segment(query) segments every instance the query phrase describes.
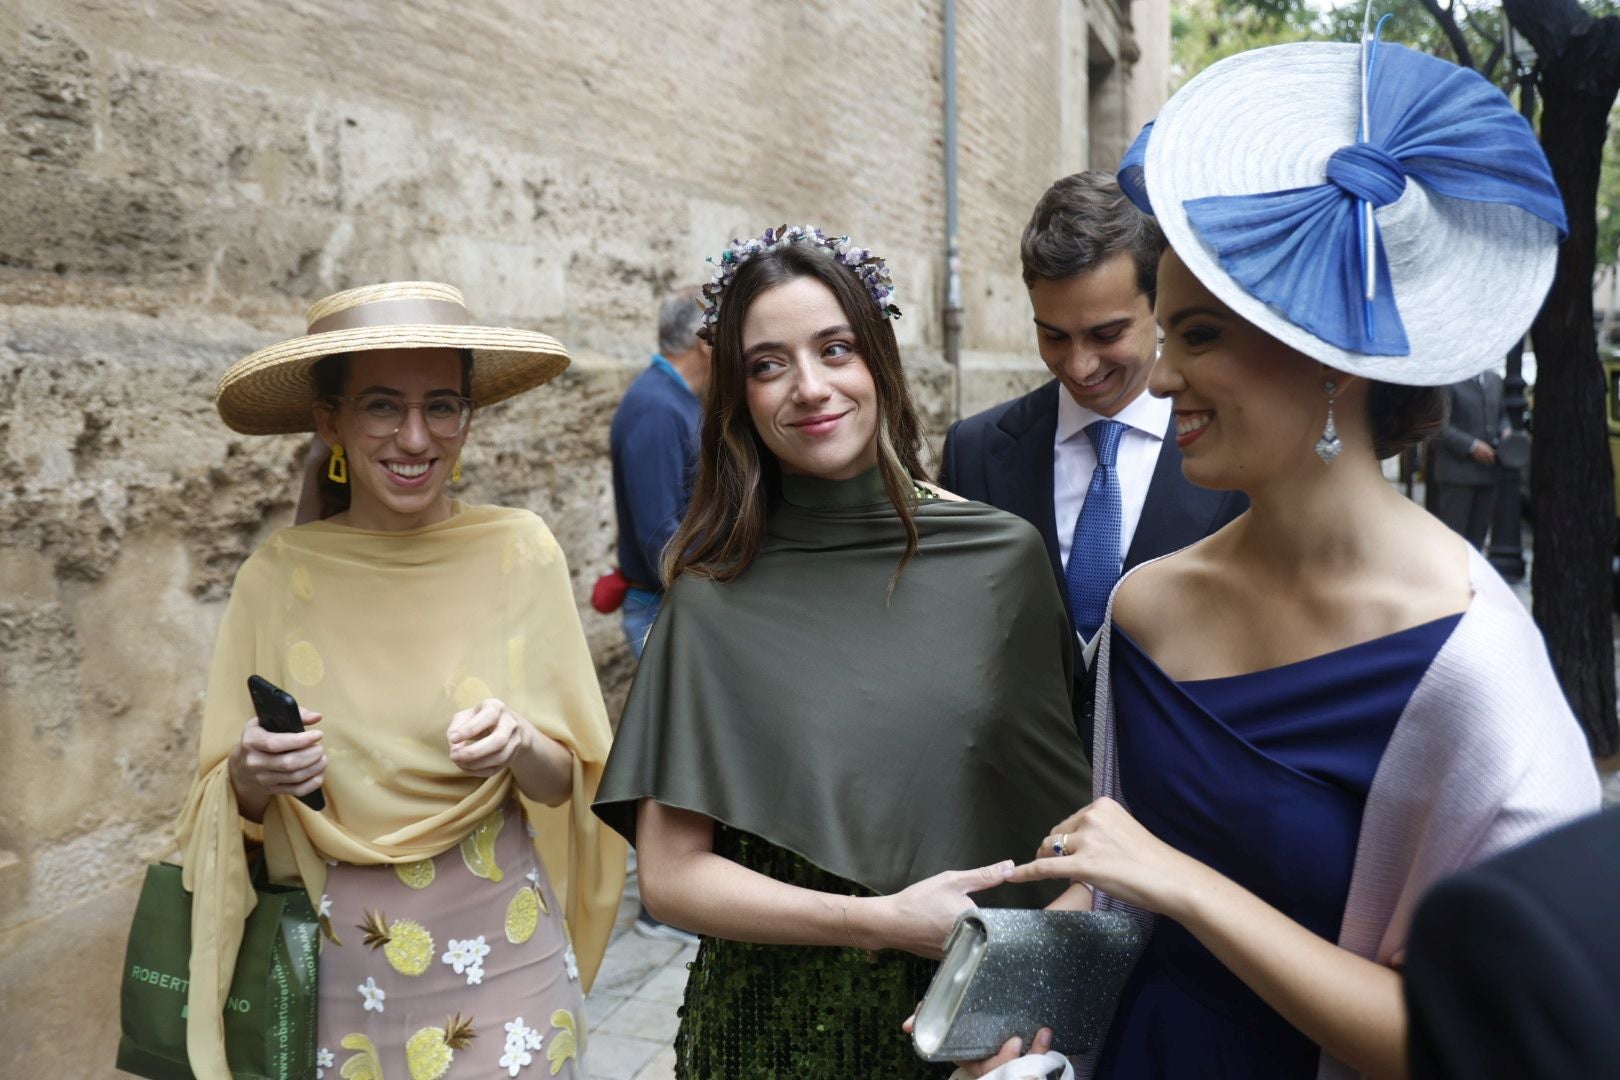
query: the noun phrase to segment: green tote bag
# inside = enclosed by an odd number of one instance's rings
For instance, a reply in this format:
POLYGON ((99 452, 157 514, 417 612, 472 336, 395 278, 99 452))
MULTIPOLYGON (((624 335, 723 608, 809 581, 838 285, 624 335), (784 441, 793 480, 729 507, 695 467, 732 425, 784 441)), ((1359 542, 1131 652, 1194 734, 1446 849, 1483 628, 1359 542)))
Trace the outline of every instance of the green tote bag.
MULTIPOLYGON (((257 904, 247 919, 224 1015, 226 1052, 233 1080, 307 1080, 315 1075, 318 921, 303 888, 257 885, 257 904)), ((183 888, 181 867, 169 864, 149 866, 131 927, 122 978, 121 1035, 116 1064, 119 1069, 153 1080, 194 1080, 186 1052, 186 1011, 191 933, 191 895, 183 888)))

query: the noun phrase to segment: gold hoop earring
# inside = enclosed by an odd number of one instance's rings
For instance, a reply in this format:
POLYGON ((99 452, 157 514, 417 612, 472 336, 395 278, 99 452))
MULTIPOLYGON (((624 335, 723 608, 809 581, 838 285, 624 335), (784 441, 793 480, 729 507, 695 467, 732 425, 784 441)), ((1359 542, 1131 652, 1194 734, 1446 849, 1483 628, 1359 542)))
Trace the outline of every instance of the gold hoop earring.
POLYGON ((342 444, 334 443, 331 448, 331 455, 328 466, 327 473, 328 479, 337 484, 348 484, 348 473, 347 464, 342 444))
POLYGON ((453 467, 450 479, 452 483, 459 483, 462 479, 461 460, 459 455, 453 467))

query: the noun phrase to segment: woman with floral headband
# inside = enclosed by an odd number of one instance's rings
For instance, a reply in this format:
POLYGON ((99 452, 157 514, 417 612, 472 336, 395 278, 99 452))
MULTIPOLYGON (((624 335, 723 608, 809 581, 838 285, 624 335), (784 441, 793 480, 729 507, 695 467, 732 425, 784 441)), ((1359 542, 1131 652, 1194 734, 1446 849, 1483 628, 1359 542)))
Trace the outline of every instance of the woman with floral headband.
POLYGON ((643 900, 656 918, 703 934, 676 1039, 677 1076, 694 1078, 933 1076, 893 1023, 922 996, 954 918, 974 902, 1029 905, 1052 895, 1004 887, 1005 872, 1057 809, 1089 786, 1069 704, 1072 639, 1038 533, 1018 518, 921 485, 920 434, 892 328, 888 275, 881 260, 808 228, 791 228, 731 247, 706 291, 714 363, 693 502, 665 557, 669 592, 642 659, 595 808, 637 847, 643 900))
POLYGON ((1198 485, 1246 492, 1251 510, 1211 538, 1130 573, 1117 587, 1100 649, 1095 738, 1098 800, 1052 828, 1037 861, 1014 872, 1015 881, 1070 879, 1095 889, 1095 909, 1124 909, 1152 926, 1153 936, 1123 995, 1094 1074, 1116 1078, 1404 1076, 1406 1070, 1400 965, 1415 901, 1441 877, 1597 807, 1599 790, 1589 752, 1528 613, 1482 556, 1385 482, 1378 462, 1440 428, 1444 385, 1492 367, 1523 336, 1552 279, 1564 208, 1530 128, 1483 78, 1435 58, 1371 40, 1366 47, 1308 42, 1245 53, 1213 66, 1177 92, 1126 159, 1121 186, 1161 223, 1170 246, 1161 263, 1156 312, 1165 343, 1149 387, 1174 401, 1185 474, 1198 485))
POLYGON ((588 811, 611 737, 563 556, 545 523, 528 511, 462 504, 448 493, 477 403, 492 403, 547 382, 569 363, 562 345, 542 333, 472 325, 458 290, 438 283, 406 282, 345 290, 311 306, 306 335, 263 349, 233 366, 220 382, 216 404, 229 427, 249 435, 315 431, 331 449, 330 477, 348 491, 347 508, 331 519, 273 532, 239 569, 218 635, 202 723, 197 774, 178 830, 193 918, 187 1044, 197 1076, 230 1076, 220 1019, 253 893, 243 839, 261 846, 270 881, 304 886, 322 917, 316 1064, 323 1075, 367 1080, 539 1075, 584 1077, 582 1000, 611 932, 624 869, 624 847, 588 811), (292 693, 303 708, 304 732, 271 732, 259 723, 245 681, 255 674, 292 693))

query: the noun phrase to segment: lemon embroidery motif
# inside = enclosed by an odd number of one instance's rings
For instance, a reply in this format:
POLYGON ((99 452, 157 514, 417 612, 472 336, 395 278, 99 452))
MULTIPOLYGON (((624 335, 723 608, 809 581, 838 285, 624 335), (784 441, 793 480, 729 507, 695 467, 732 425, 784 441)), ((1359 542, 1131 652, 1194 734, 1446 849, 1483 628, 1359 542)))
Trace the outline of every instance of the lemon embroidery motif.
POLYGON ((464 1020, 457 1012, 448 1019, 444 1027, 425 1027, 413 1034, 407 1042, 406 1051, 407 1066, 412 1080, 439 1080, 448 1072, 456 1050, 465 1050, 476 1036, 471 1017, 464 1020))
POLYGON ((478 877, 497 883, 503 879, 504 873, 496 862, 494 852, 497 838, 504 824, 504 811, 498 807, 460 842, 460 850, 469 871, 478 877))
POLYGON ((547 1053, 547 1058, 551 1064, 550 1075, 555 1076, 560 1072, 565 1062, 577 1056, 577 1039, 575 1019, 568 1010, 558 1010, 551 1015, 550 1021, 554 1029, 547 1053))
POLYGON ((396 875, 403 884, 415 890, 425 889, 435 881, 436 871, 432 858, 413 862, 394 865, 396 875))
POLYGON ((324 676, 324 663, 316 647, 308 641, 299 641, 289 647, 287 658, 288 670, 294 680, 305 686, 313 686, 319 684, 324 676))
POLYGON ((374 950, 382 946, 386 959, 398 973, 409 976, 423 975, 433 961, 434 943, 431 934, 419 923, 410 919, 401 919, 390 924, 382 912, 374 909, 366 912, 365 921, 357 926, 365 932, 364 944, 374 950))
POLYGON ((518 891, 509 902, 505 918, 505 930, 508 941, 514 944, 522 944, 531 939, 536 931, 540 915, 550 913, 538 883, 532 879, 538 876, 531 874, 531 881, 518 891))
POLYGON ((474 676, 468 676, 460 681, 455 690, 454 697, 455 706, 458 711, 471 708, 475 706, 485 699, 494 696, 486 683, 482 680, 474 676))
POLYGON ((365 1034, 352 1033, 342 1038, 341 1045, 346 1050, 356 1051, 356 1055, 347 1059, 342 1066, 339 1074, 343 1080, 382 1080, 382 1072, 379 1057, 374 1043, 365 1034))
POLYGON ((292 590, 298 598, 307 602, 313 599, 314 592, 312 575, 307 566, 300 565, 293 570, 291 577, 292 590))

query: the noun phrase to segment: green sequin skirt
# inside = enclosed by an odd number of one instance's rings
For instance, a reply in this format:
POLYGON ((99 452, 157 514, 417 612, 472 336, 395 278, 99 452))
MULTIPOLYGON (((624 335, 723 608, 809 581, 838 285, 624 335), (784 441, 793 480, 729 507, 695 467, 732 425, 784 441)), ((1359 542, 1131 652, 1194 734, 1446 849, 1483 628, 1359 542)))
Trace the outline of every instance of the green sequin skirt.
MULTIPOLYGON (((675 1044, 677 1080, 940 1080, 952 1069, 920 1061, 899 1025, 920 1001, 938 964, 894 949, 875 953, 852 948, 758 945, 704 937, 691 969, 675 1044)), ((861 896, 872 893, 758 838, 716 825, 715 852, 777 880, 818 891, 861 896)))

